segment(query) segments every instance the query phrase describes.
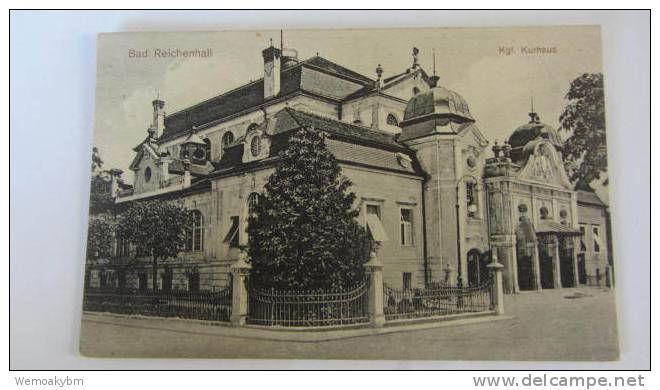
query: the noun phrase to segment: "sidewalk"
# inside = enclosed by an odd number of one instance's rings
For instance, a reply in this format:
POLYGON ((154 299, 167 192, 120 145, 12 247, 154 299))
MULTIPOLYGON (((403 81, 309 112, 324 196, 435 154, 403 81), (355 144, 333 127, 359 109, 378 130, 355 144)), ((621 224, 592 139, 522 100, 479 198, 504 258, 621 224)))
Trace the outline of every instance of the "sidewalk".
POLYGON ((475 313, 459 314, 442 317, 429 318, 407 321, 393 321, 381 328, 372 328, 368 324, 357 326, 335 327, 331 329, 315 328, 303 328, 294 330, 283 327, 268 327, 254 326, 232 327, 229 323, 173 318, 150 317, 133 315, 125 315, 109 313, 83 312, 82 321, 92 323, 123 327, 152 330, 157 330, 197 335, 230 337, 235 338, 277 341, 292 341, 306 343, 310 343, 386 334, 466 325, 511 319, 511 316, 497 316, 491 313, 475 313))

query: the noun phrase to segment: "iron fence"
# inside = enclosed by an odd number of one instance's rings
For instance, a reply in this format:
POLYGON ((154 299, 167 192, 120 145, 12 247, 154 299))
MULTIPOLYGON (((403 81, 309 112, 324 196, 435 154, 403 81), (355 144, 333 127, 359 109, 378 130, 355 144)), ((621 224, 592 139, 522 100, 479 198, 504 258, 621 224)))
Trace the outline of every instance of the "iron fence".
POLYGON ((172 317, 218 321, 229 321, 231 311, 232 293, 231 284, 219 291, 191 291, 175 290, 171 291, 123 289, 95 289, 89 288, 84 291, 83 309, 88 311, 107 312, 122 314, 137 314, 149 316, 172 317))
POLYGON ((310 291, 290 291, 264 290, 251 286, 249 290, 249 299, 247 323, 258 325, 296 327, 317 327, 365 323, 369 321, 368 302, 368 280, 361 285, 349 290, 338 289, 326 291, 322 290, 310 291))
POLYGON ((585 275, 584 279, 585 283, 583 284, 589 287, 605 287, 610 288, 611 286, 607 274, 598 274, 594 275, 585 275))
POLYGON ((396 289, 385 284, 384 288, 384 311, 386 320, 410 319, 464 313, 473 313, 491 310, 492 278, 478 286, 460 287, 441 285, 437 285, 427 288, 396 289))

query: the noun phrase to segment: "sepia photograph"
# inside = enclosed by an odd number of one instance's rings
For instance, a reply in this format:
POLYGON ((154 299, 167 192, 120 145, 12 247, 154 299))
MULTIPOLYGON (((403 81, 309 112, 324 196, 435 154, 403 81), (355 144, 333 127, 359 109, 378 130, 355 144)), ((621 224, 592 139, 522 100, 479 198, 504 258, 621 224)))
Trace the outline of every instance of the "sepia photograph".
POLYGON ((615 361, 620 358, 616 296, 619 261, 615 253, 610 206, 606 109, 607 75, 604 71, 600 25, 558 25, 537 27, 414 28, 399 29, 292 29, 255 31, 102 33, 98 35, 90 191, 79 351, 84 357, 532 361, 615 361))

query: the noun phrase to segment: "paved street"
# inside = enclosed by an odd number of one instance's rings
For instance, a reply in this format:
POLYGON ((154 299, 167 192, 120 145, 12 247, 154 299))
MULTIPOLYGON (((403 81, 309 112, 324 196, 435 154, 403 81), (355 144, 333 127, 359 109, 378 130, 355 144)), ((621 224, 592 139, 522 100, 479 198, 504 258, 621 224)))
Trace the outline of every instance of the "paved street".
POLYGON ((615 360, 618 354, 614 292, 583 288, 553 291, 529 292, 506 297, 505 306, 509 319, 448 326, 438 328, 356 337, 339 340, 311 342, 262 340, 217 334, 219 327, 197 324, 183 324, 177 320, 177 326, 166 320, 119 320, 104 316, 84 316, 81 333, 81 352, 88 356, 142 357, 257 358, 281 358, 377 359, 490 360, 615 360))

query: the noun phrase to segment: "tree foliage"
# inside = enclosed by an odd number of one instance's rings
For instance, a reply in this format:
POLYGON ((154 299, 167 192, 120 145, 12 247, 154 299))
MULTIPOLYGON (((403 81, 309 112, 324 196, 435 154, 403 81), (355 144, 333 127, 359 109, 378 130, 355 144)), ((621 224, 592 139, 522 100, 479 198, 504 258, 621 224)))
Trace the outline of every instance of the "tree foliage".
POLYGON ((92 172, 90 194, 90 215, 95 215, 114 212, 114 201, 112 191, 112 181, 117 179, 112 176, 111 171, 105 170, 102 169, 103 161, 100 156, 100 153, 97 147, 93 147, 91 171, 92 172))
POLYGON ((100 153, 97 147, 93 147, 92 153, 91 172, 95 172, 102 169, 103 163, 104 163, 100 156, 100 153))
POLYGON ((189 211, 178 204, 157 200, 153 201, 134 202, 120 216, 117 232, 119 237, 126 239, 136 248, 137 253, 142 254, 151 258, 153 267, 153 287, 155 291, 157 284, 157 266, 158 260, 176 256, 184 248, 186 239, 186 232, 191 225, 192 217, 189 211))
POLYGON ((113 248, 115 224, 113 220, 106 215, 91 217, 88 226, 87 249, 87 257, 94 260, 105 257, 110 257, 112 254, 112 248, 113 248))
POLYGON ((374 243, 366 230, 355 221, 360 211, 353 207, 356 195, 348 190, 353 184, 341 174, 341 169, 333 155, 326 149, 323 135, 312 129, 301 129, 292 136, 285 150, 279 154, 282 160, 270 177, 256 207, 254 214, 249 217, 247 230, 249 239, 248 253, 252 268, 250 278, 261 287, 281 289, 314 289, 347 288, 362 282, 364 275, 363 263, 367 262, 374 243))
MULTIPOLYGON (((565 97, 569 102, 560 116, 560 129, 570 134, 565 143, 563 153, 566 169, 572 181, 576 183, 578 187, 587 188, 592 181, 600 179, 602 174, 607 172, 607 156, 603 78, 602 73, 590 74, 584 73, 571 82, 569 91, 565 97)), ((607 186, 607 178, 603 184, 607 186)))

